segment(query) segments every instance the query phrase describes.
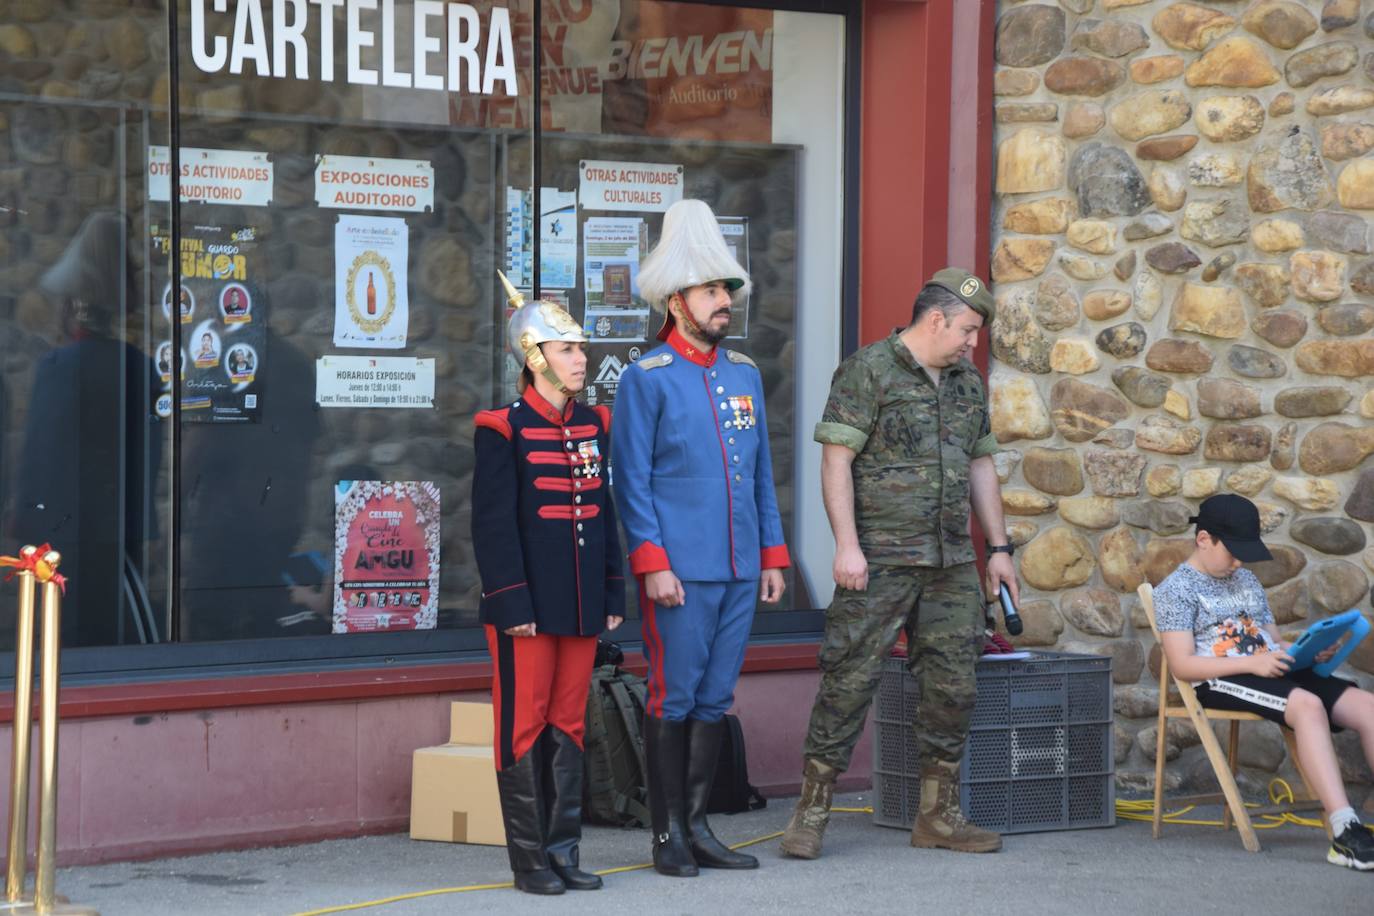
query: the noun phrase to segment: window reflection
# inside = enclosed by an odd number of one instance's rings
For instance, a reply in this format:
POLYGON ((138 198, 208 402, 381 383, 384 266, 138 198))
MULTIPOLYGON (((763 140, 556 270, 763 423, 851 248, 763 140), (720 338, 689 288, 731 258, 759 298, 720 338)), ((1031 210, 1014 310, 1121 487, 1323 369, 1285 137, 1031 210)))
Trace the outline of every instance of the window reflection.
MULTIPOLYGON (((779 503, 794 541, 793 480, 798 476, 796 343, 807 327, 830 339, 838 297, 804 290, 798 278, 819 247, 839 259, 838 189, 816 191, 816 162, 837 163, 841 108, 813 114, 777 78, 807 48, 805 69, 840 81, 843 62, 835 17, 655 0, 543 0, 537 36, 533 2, 231 3, 191 0, 179 6, 178 74, 168 74, 166 2, 13 4, 0 76, 0 529, 7 544, 50 541, 66 556, 65 644, 79 646, 238 639, 474 626, 479 588, 469 535, 473 412, 514 397, 514 365, 501 338, 507 310, 495 270, 566 305, 592 336, 589 401, 613 405, 619 374, 652 345, 655 326, 633 283, 638 259, 655 243, 665 207, 682 195, 709 201, 757 287, 728 344, 757 360, 766 384, 779 503), (411 486, 437 494, 417 515, 379 501, 411 486), (181 174, 172 176, 168 104, 179 105, 181 174), (349 524, 359 511, 406 516, 375 530, 349 524), (180 579, 170 572, 173 502, 180 518, 180 579), (607 182, 590 177, 596 163, 639 175, 607 182), (374 561, 395 546, 395 574, 378 572, 374 561), (411 548, 432 549, 436 571, 421 568, 411 548), (174 251, 170 195, 182 194, 174 251), (173 395, 180 403, 179 445, 172 445, 173 395)), ((0 643, 12 639, 13 588, 0 590, 0 643)))

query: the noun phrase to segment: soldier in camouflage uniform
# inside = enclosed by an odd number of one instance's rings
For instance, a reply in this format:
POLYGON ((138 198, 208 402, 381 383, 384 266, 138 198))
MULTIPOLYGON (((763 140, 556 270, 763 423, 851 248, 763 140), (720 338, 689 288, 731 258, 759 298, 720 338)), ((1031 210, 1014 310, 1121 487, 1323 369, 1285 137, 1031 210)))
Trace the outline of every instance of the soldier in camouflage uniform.
POLYGON ((901 633, 906 633, 911 670, 921 678, 917 731, 922 757, 920 810, 910 838, 913 846, 983 852, 1001 849, 1000 836, 968 823, 959 808, 958 768, 976 694, 975 665, 981 653, 986 613, 968 524, 971 507, 990 541, 987 585, 992 595, 1003 581, 1018 596, 992 456, 999 449, 991 432, 983 380, 969 359, 980 328, 994 316, 994 302, 982 281, 965 271, 949 268, 936 273, 916 299, 911 325, 847 358, 835 372, 827 405, 813 437, 823 445, 822 481, 825 504, 836 541, 834 575, 837 587, 827 614, 824 640, 819 656, 821 679, 804 748, 803 793, 781 843, 784 853, 808 860, 819 856, 836 776, 847 768, 886 660, 901 633))

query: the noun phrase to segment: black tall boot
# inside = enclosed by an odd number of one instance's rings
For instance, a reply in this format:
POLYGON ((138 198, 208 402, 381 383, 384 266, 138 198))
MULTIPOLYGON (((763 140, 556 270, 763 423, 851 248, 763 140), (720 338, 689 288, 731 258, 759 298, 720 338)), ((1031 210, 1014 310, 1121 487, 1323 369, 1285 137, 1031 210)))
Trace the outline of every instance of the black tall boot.
POLYGON ((693 857, 699 866, 707 868, 734 869, 753 869, 759 866, 758 858, 731 850, 714 836, 707 821, 707 810, 718 764, 720 747, 725 726, 723 719, 712 722, 690 719, 687 723, 686 807, 688 840, 693 857))
POLYGON ((551 869, 570 890, 594 890, 603 887, 602 877, 579 869, 583 780, 583 752, 572 738, 550 724, 539 737, 544 744, 544 796, 547 815, 545 848, 551 869))
POLYGON ((565 884, 551 868, 545 849, 545 811, 541 781, 542 759, 541 739, 536 740, 528 752, 512 765, 497 772, 497 782, 501 803, 508 853, 516 888, 527 893, 546 895, 562 894, 565 890, 565 884))
POLYGON ((655 869, 661 874, 677 877, 698 876, 699 870, 687 843, 685 829, 684 772, 686 723, 645 715, 643 732, 645 745, 649 799, 653 836, 653 858, 655 869))

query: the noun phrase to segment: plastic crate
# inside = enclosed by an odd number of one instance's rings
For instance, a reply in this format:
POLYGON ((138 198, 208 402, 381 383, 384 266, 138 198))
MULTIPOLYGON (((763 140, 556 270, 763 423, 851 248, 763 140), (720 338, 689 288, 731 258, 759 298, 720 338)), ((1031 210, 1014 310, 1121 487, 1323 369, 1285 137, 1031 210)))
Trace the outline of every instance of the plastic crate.
MULTIPOLYGON (((1114 766, 1111 658, 1038 652, 1030 659, 1015 661, 981 661, 976 668, 977 697, 960 772, 960 801, 966 815, 977 825, 1003 834, 1110 826, 1115 822, 1114 766)), ((905 658, 893 657, 885 662, 875 707, 874 823, 909 830, 920 806, 919 756, 914 725, 919 699, 919 681, 908 673, 905 658)))

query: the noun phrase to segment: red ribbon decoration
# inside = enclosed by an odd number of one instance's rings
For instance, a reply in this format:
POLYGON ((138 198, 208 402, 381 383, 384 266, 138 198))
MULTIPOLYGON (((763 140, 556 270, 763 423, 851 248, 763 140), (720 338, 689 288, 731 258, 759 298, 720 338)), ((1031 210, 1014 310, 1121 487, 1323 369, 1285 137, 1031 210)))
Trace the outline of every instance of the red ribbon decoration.
POLYGON ((37 580, 44 583, 51 581, 58 584, 64 596, 67 579, 55 571, 57 570, 43 559, 52 549, 50 543, 44 543, 29 555, 20 557, 0 556, 0 567, 13 567, 14 571, 9 572, 5 577, 6 582, 10 581, 17 571, 26 570, 32 572, 37 580))

